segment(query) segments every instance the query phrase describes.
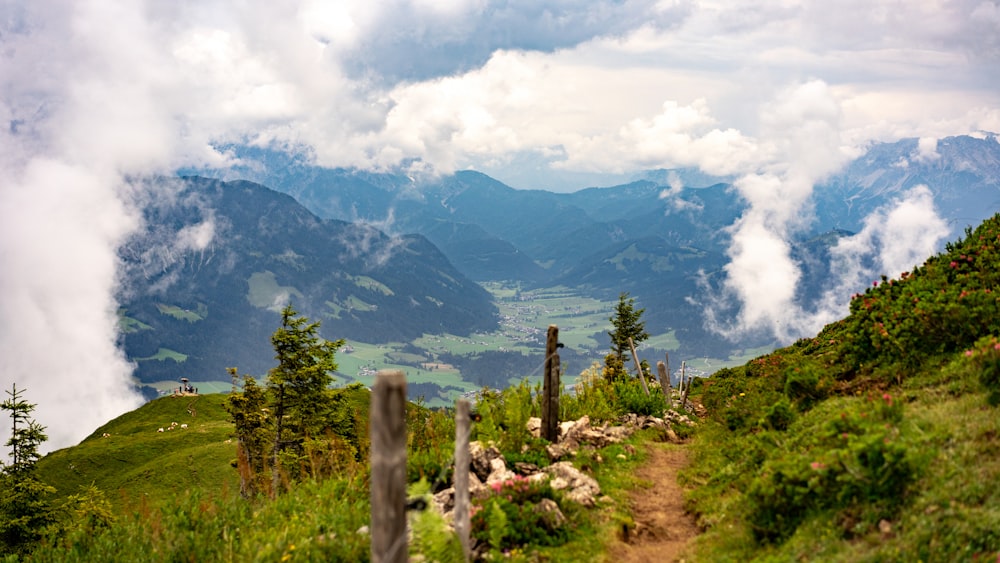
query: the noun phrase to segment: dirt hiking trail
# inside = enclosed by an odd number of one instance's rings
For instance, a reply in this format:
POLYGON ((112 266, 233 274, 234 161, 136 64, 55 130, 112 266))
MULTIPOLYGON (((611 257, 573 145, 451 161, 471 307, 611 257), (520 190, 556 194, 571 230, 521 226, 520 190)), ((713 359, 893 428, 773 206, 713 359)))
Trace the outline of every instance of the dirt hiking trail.
POLYGON ((685 448, 667 444, 649 444, 647 448, 647 460, 635 473, 641 485, 630 494, 630 503, 635 526, 619 533, 619 541, 607 552, 607 561, 618 563, 672 562, 689 560, 694 538, 699 532, 694 516, 684 511, 683 489, 677 484, 678 472, 688 464, 688 452, 685 448))

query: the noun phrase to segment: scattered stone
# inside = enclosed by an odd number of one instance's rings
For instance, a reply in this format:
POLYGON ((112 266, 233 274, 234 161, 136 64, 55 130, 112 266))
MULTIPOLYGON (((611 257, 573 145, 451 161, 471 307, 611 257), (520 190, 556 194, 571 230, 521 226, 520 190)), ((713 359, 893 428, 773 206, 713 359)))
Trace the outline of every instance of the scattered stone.
POLYGON ((498 458, 502 458, 501 452, 494 446, 485 447, 478 441, 470 442, 470 454, 471 466, 475 474, 479 477, 480 481, 486 481, 493 469, 491 465, 491 461, 498 458))
POLYGON ((572 450, 566 445, 559 443, 555 444, 550 444, 546 446, 546 452, 550 460, 557 461, 567 456, 574 455, 577 451, 572 450))
POLYGON ((534 506, 533 511, 541 516, 544 528, 550 532, 554 532, 564 525, 567 521, 566 517, 561 511, 557 503, 551 499, 546 498, 541 500, 534 506))
POLYGON ((525 462, 515 462, 514 467, 514 471, 521 475, 527 476, 538 472, 539 470, 538 466, 534 464, 525 462))
POLYGON ((544 469, 545 473, 552 475, 551 487, 556 490, 567 489, 566 498, 585 506, 594 506, 595 496, 600 493, 600 488, 596 480, 578 470, 569 462, 563 461, 554 464, 544 469))
POLYGON ((515 473, 507 468, 504 458, 501 456, 490 460, 491 470, 486 480, 486 484, 491 486, 497 483, 502 483, 514 479, 516 475, 515 473))
POLYGON ((536 438, 539 438, 541 434, 541 419, 538 417, 530 417, 526 423, 526 428, 531 435, 536 438))

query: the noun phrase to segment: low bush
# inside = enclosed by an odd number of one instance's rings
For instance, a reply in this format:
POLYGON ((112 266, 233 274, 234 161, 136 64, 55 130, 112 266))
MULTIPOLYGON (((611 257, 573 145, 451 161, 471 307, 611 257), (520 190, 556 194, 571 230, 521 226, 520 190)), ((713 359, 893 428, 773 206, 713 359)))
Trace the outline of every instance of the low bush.
POLYGON ((987 394, 987 401, 992 407, 1000 406, 1000 340, 995 336, 987 336, 978 340, 973 347, 965 352, 965 356, 977 372, 979 380, 987 394))
POLYGON ((495 550, 503 550, 524 545, 551 546, 560 545, 569 539, 568 531, 554 511, 546 509, 542 502, 547 499, 559 506, 559 499, 547 480, 534 481, 519 477, 493 485, 493 494, 483 499, 475 500, 472 507, 472 536, 481 541, 486 542, 495 550))
POLYGON ((852 527, 877 524, 881 519, 892 517, 903 501, 906 489, 916 476, 916 467, 899 427, 903 417, 901 404, 885 393, 880 397, 854 403, 824 424, 821 431, 805 442, 801 448, 773 457, 763 465, 760 476, 751 482, 746 498, 749 508, 749 518, 755 537, 763 541, 779 541, 791 535, 806 516, 818 510, 846 511, 844 521, 849 521, 852 527))

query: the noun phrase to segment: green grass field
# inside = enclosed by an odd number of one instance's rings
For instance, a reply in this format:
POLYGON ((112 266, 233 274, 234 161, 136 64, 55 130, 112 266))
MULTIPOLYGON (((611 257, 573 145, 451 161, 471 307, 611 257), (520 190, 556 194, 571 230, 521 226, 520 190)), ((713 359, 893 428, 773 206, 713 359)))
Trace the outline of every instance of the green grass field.
POLYGON ((58 484, 57 497, 76 494, 80 488, 93 484, 108 494, 108 499, 120 509, 147 501, 141 496, 144 490, 157 491, 155 498, 162 499, 164 490, 179 495, 192 488, 207 490, 238 487, 237 474, 229 465, 236 455, 235 446, 231 439, 233 428, 223 407, 225 395, 167 396, 151 401, 140 408, 113 420, 97 429, 77 446, 49 453, 38 464, 39 477, 44 481, 58 484))

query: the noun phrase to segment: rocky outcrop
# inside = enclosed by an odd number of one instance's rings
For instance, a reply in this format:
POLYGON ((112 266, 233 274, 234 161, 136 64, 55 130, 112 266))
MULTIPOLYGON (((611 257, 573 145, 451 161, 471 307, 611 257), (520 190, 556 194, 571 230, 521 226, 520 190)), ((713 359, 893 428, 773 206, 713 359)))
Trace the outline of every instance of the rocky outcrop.
MULTIPOLYGON (((622 417, 615 425, 605 423, 594 427, 587 415, 577 420, 560 422, 557 442, 546 445, 546 452, 553 465, 543 468, 530 463, 517 462, 510 468, 497 447, 476 442, 470 443, 470 498, 484 498, 491 493, 491 488, 496 488, 519 477, 524 477, 530 480, 549 480, 553 489, 564 490, 565 498, 585 506, 593 506, 601 488, 593 478, 574 468, 569 461, 559 461, 574 456, 583 448, 599 449, 622 442, 639 429, 656 428, 663 430, 668 440, 679 441, 672 428, 673 424, 692 425, 696 423, 688 416, 671 409, 666 411, 663 418, 652 416, 630 414, 622 417)), ((454 487, 438 492, 434 497, 434 503, 442 513, 448 516, 454 505, 454 487)), ((527 430, 535 437, 540 437, 541 419, 532 416, 526 423, 527 430)), ((634 449, 628 448, 633 455, 634 449)))

